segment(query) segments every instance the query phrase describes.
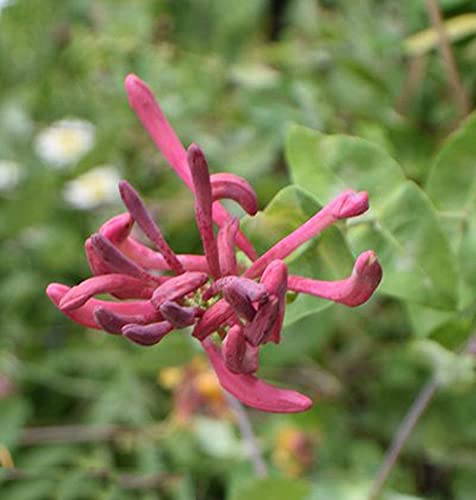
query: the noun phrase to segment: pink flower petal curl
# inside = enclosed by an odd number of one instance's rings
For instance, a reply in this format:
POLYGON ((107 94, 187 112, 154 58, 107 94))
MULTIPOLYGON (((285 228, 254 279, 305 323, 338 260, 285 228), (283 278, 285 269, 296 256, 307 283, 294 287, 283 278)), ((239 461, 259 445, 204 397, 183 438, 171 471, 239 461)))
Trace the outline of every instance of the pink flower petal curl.
POLYGON ((306 396, 295 391, 279 388, 263 381, 250 374, 237 374, 230 371, 225 365, 222 356, 220 348, 214 344, 211 339, 206 339, 202 343, 204 349, 213 366, 222 387, 247 406, 263 411, 279 413, 293 413, 307 411, 312 405, 312 400, 306 396))
POLYGON ((345 279, 336 281, 324 281, 316 280, 299 276, 289 276, 288 283, 289 289, 296 292, 309 294, 317 296, 352 307, 358 306, 366 302, 372 295, 378 286, 382 278, 382 269, 377 257, 373 251, 366 251, 359 256, 356 261, 351 276, 345 279))
POLYGON ((127 212, 113 217, 105 222, 100 228, 98 232, 101 234, 115 245, 119 245, 121 243, 129 236, 133 226, 134 222, 133 217, 127 212))
POLYGON ((94 310, 99 307, 107 308, 117 314, 141 317, 147 322, 156 320, 160 316, 156 310, 149 301, 137 301, 117 302, 107 301, 91 298, 85 304, 77 309, 70 311, 62 311, 58 308, 61 300, 70 289, 67 285, 53 283, 47 286, 46 293, 55 306, 68 317, 77 323, 88 328, 101 329, 94 317, 94 310))
POLYGON ((104 274, 106 275, 95 276, 84 281, 78 285, 71 288, 62 299, 59 306, 62 311, 72 310, 82 306, 91 298, 95 295, 106 293, 113 294, 121 298, 129 298, 148 299, 151 297, 155 287, 147 286, 140 280, 127 275, 119 274, 104 274))
POLYGON ((235 201, 250 215, 255 215, 258 210, 258 202, 256 194, 251 185, 243 178, 231 173, 218 173, 210 176, 211 187, 213 200, 230 199, 235 201))

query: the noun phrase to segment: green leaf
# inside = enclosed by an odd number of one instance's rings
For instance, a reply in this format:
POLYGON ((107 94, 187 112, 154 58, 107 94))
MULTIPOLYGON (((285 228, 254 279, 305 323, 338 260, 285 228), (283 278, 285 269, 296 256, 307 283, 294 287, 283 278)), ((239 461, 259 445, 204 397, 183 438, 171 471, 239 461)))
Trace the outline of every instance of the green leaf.
POLYGON ((228 500, 287 500, 291 499, 296 500, 304 500, 307 496, 311 486, 306 482, 302 480, 294 480, 281 477, 270 477, 263 479, 257 479, 242 483, 231 493, 228 500))
POLYGON ((412 348, 416 355, 432 368, 437 379, 440 384, 447 387, 460 386, 469 386, 474 382, 475 376, 474 371, 475 363, 474 356, 467 354, 458 354, 446 349, 436 342, 427 339, 412 342, 412 348))
MULTIPOLYGON (((246 233, 252 240, 260 254, 265 251, 282 238, 290 233, 315 214, 321 207, 313 198, 302 189, 297 186, 288 186, 277 193, 277 194, 264 210, 252 218, 246 218, 243 222, 243 226, 246 233)), ((327 229, 319 236, 299 249, 286 259, 289 266, 289 272, 293 274, 299 274, 318 279, 328 280, 345 278, 352 271, 353 257, 341 232, 336 226, 327 229)), ((331 302, 312 296, 301 294, 286 308, 285 326, 288 326, 304 317, 317 312, 329 306, 331 302)))
POLYGON ((455 263, 447 240, 440 226, 432 204, 420 188, 405 178, 399 165, 380 148, 363 139, 341 135, 327 135, 299 126, 293 126, 288 136, 286 152, 293 180, 314 195, 320 203, 327 203, 345 189, 368 190, 371 208, 366 215, 347 222, 347 235, 354 251, 359 252, 369 249, 375 249, 384 267, 384 278, 380 287, 381 291, 400 298, 440 309, 455 309, 457 301, 457 292, 455 263))
POLYGON ((1 432, 0 443, 8 448, 13 447, 18 443, 21 435, 22 427, 30 415, 30 407, 24 400, 17 398, 6 398, 1 405, 2 409, 0 413, 0 424, 1 432))
POLYGON ((203 450, 209 455, 215 458, 221 459, 228 458, 235 458, 241 455, 241 444, 234 432, 232 424, 228 421, 202 417, 198 417, 194 419, 194 428, 195 434, 203 450), (213 435, 213 439, 209 438, 213 435))
POLYGON ((464 343, 468 336, 474 329, 476 318, 476 307, 470 307, 458 312, 454 312, 434 309, 414 304, 407 303, 406 306, 411 322, 417 337, 430 337, 446 348, 453 349, 457 349, 464 343))
POLYGON ((367 479, 359 477, 336 477, 328 478, 326 477, 321 479, 314 485, 312 493, 309 498, 309 500, 326 500, 330 499, 349 500, 367 500, 369 496, 369 492, 371 484, 367 479))
POLYGON ((476 147, 476 114, 472 114, 459 129, 448 138, 436 158, 431 169, 426 188, 427 192, 439 212, 443 227, 457 256, 461 276, 470 287, 469 300, 474 300, 474 293, 476 289, 476 147))
POLYGON ((406 303, 406 308, 411 322, 415 332, 418 337, 427 337, 432 331, 451 320, 454 316, 454 312, 450 311, 435 309, 411 303, 406 303))

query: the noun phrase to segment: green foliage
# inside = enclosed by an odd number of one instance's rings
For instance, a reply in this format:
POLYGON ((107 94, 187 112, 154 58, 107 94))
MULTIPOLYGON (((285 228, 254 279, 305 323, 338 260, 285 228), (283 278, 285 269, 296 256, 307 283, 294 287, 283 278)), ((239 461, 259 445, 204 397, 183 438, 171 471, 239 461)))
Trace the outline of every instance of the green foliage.
POLYGON ((230 496, 230 500, 284 500, 291 498, 298 500, 307 500, 310 487, 304 481, 298 480, 292 480, 280 477, 269 477, 271 478, 253 480, 241 485, 234 490, 230 496))
POLYGON ((366 190, 369 194, 371 209, 366 216, 355 223, 348 223, 347 235, 356 251, 362 251, 371 248, 376 250, 386 271, 381 290, 398 298, 443 309, 454 309, 456 305, 456 272, 454 260, 447 241, 438 223, 436 213, 425 195, 414 182, 406 180, 398 164, 383 151, 365 140, 344 136, 329 136, 300 127, 293 127, 290 132, 287 145, 287 152, 292 176, 295 182, 304 187, 316 196, 321 203, 327 202, 344 189, 366 190))
MULTIPOLYGON (((441 387, 410 439, 389 480, 383 499, 473 500, 476 487, 476 396, 474 390, 474 358, 462 352, 476 327, 476 118, 473 114, 458 126, 459 114, 433 31, 424 35, 429 25, 424 2, 382 0, 289 0, 285 2, 214 0, 183 1, 145 0, 13 0, 0 9, 0 461, 17 469, 0 468, 1 499, 167 499, 180 500, 251 499, 364 500, 386 449, 415 396, 428 378, 435 375, 441 387), (374 248, 384 266, 384 279, 374 299, 353 310, 309 296, 289 294, 282 344, 263 348, 260 375, 306 391, 316 402, 314 410, 297 416, 249 414, 271 475, 257 480, 235 425, 228 415, 201 411, 180 423, 178 393, 163 381, 163 369, 177 366, 183 375, 200 351, 185 332, 169 336, 156 348, 142 349, 100 332, 79 328, 59 314, 43 294, 49 281, 73 284, 89 275, 81 243, 106 219, 123 210, 117 198, 87 209, 71 204, 64 195, 69 182, 103 164, 111 165, 142 192, 173 248, 183 252, 200 252, 200 240, 193 224, 193 199, 170 171, 130 110, 123 89, 123 77, 131 71, 148 81, 183 143, 197 142, 205 149, 213 172, 230 170, 249 179, 259 195, 260 211, 255 218, 244 218, 241 225, 261 252, 298 226, 344 189, 368 190, 371 208, 368 214, 328 229, 288 258, 290 272, 320 279, 341 279, 349 275, 356 254, 374 248), (92 148, 64 168, 55 168, 37 152, 37 138, 54 122, 71 117, 88 121, 96 130, 92 148), (305 435, 312 442, 309 463, 297 470, 290 444, 279 440, 283 427, 305 435), (55 439, 30 431, 50 425, 55 439), (414 54, 423 54, 419 70, 414 54), (99 432, 87 440, 87 431, 99 432)), ((439 1, 450 30, 456 61, 466 89, 475 89, 474 0, 439 1)), ((194 400, 184 389, 182 403, 194 400)))

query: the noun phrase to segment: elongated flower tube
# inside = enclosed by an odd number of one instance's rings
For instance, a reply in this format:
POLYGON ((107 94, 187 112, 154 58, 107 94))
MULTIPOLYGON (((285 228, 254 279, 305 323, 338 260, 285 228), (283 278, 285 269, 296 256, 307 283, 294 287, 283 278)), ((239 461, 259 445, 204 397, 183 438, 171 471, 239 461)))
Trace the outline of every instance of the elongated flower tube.
POLYGON ((131 105, 166 159, 195 195, 195 213, 204 255, 176 254, 165 240, 159 228, 135 189, 126 181, 120 181, 119 190, 127 211, 106 221, 85 243, 86 254, 93 276, 72 288, 56 283, 50 284, 45 292, 61 312, 80 325, 123 337, 140 346, 154 346, 176 330, 188 328, 192 336, 200 342, 224 389, 249 406, 263 411, 287 413, 306 411, 313 403, 308 397, 295 391, 275 387, 257 378, 260 347, 269 342, 279 344, 285 312, 287 291, 310 294, 352 307, 362 304, 372 296, 382 278, 382 270, 374 252, 366 251, 357 258, 351 276, 335 281, 326 281, 288 274, 285 259, 303 244, 316 236, 340 219, 359 216, 368 209, 368 193, 347 190, 330 202, 301 226, 259 256, 240 229, 238 219, 229 215, 220 204, 220 199, 230 199, 237 203, 251 216, 257 213, 258 203, 255 192, 247 181, 231 173, 210 173, 204 152, 195 143, 186 151, 168 122, 147 86, 132 74, 126 80, 126 87, 131 105), (131 233, 134 223, 138 226, 154 248, 135 238, 131 233), (238 263, 236 249, 241 249, 250 259, 249 265, 238 263), (97 298, 98 294, 111 294, 111 301, 97 298))
POLYGON ((164 238, 159 228, 150 216, 137 193, 127 181, 120 181, 119 188, 122 199, 130 214, 147 236, 157 247, 172 270, 179 275, 186 271, 177 257, 164 238))
POLYGON ((316 236, 322 231, 340 219, 358 216, 365 212, 368 208, 368 196, 366 192, 359 193, 350 190, 343 193, 333 200, 315 215, 308 220, 303 225, 281 240, 256 260, 245 273, 245 276, 252 278, 258 277, 268 264, 275 259, 283 259, 289 255, 307 241, 316 236))
MULTIPOLYGON (((90 298, 84 305, 73 310, 62 311, 64 314, 77 323, 88 328, 101 329, 94 316, 94 311, 98 308, 102 307, 121 315, 125 315, 138 317, 139 316, 144 318, 144 322, 149 322, 154 320, 158 315, 157 311, 153 306, 150 301, 136 301, 114 302, 90 298)), ((61 300, 68 292, 71 288, 61 284, 53 283, 47 286, 46 292, 51 301, 60 309, 61 300)))
POLYGON ((107 274, 93 277, 82 282, 81 284, 70 289, 60 302, 59 306, 62 311, 76 309, 86 303, 92 297, 99 294, 107 293, 114 294, 121 298, 133 298, 148 299, 153 295, 154 288, 150 286, 144 286, 144 283, 140 280, 127 275, 117 274, 107 274))
POLYGON ((187 153, 188 161, 192 175, 195 191, 196 200, 195 205, 196 218, 210 272, 214 278, 220 277, 220 271, 217 245, 213 230, 212 209, 212 194, 209 170, 207 162, 203 153, 197 145, 193 144, 189 147, 187 153))
MULTIPOLYGON (((179 139, 167 120, 149 87, 139 78, 133 74, 126 76, 125 86, 131 106, 158 148, 175 171, 188 187, 193 191, 193 185, 188 167, 186 152, 179 139)), ((237 244, 248 257, 253 260, 257 257, 256 252, 252 245, 242 233, 237 234, 237 244)), ((223 206, 218 203, 213 205, 213 218, 220 227, 228 220, 229 215, 223 206)))

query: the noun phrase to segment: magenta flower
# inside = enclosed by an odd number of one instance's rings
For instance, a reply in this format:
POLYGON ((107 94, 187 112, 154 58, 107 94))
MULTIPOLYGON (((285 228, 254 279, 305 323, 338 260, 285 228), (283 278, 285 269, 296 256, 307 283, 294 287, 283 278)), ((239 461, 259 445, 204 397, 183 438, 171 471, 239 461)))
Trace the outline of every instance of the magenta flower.
POLYGON ((93 277, 71 288, 61 284, 50 284, 47 289, 48 296, 63 313, 81 325, 125 337, 137 344, 147 346, 154 345, 175 330, 193 326, 192 335, 201 342, 222 386, 246 405, 265 411, 286 413, 303 411, 311 407, 312 401, 306 396, 294 391, 275 387, 257 378, 260 346, 269 342, 279 343, 285 309, 287 291, 310 294, 353 307, 360 305, 369 299, 381 281, 382 271, 374 251, 366 251, 357 258, 352 275, 340 281, 322 281, 289 274, 284 259, 300 246, 340 219, 358 216, 368 210, 368 198, 365 192, 345 191, 307 221, 260 256, 239 228, 239 220, 229 215, 219 201, 226 198, 234 200, 251 216, 256 214, 258 205, 255 193, 247 181, 231 173, 210 174, 207 161, 201 149, 193 143, 186 151, 166 119, 148 87, 136 76, 128 75, 125 84, 131 105, 161 152, 195 196, 195 213, 205 255, 176 255, 168 244, 137 193, 127 181, 120 181, 119 190, 127 212, 112 218, 85 242, 85 248, 93 277), (155 251, 142 244, 130 235, 134 222, 155 247, 155 251), (252 264, 245 269, 238 265, 235 252, 238 246, 249 258, 252 264), (101 300, 94 297, 99 294, 109 294, 119 300, 101 300), (222 341, 220 346, 210 337, 215 332, 222 341), (220 229, 215 235, 214 224, 220 229))

